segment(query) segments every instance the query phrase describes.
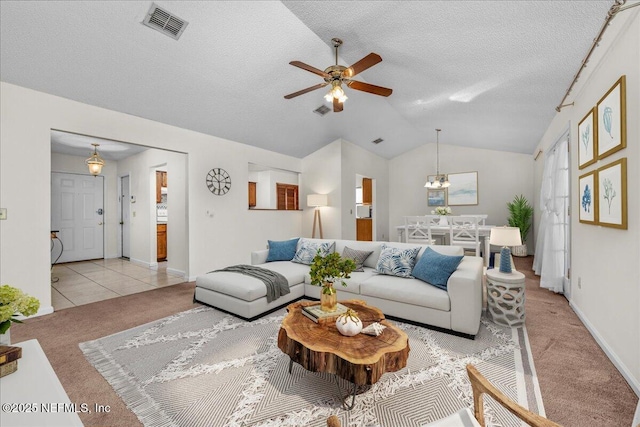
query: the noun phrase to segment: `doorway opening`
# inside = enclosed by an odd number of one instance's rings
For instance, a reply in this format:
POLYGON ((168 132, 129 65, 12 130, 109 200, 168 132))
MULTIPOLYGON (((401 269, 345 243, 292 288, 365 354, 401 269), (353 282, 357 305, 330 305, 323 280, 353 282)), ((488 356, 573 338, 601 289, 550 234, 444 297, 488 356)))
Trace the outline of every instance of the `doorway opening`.
POLYGON ((120 193, 119 199, 120 209, 120 253, 122 258, 130 259, 130 223, 131 201, 130 179, 129 175, 120 176, 120 185, 119 189, 120 193))
MULTIPOLYGON (((105 260, 123 258, 131 263, 146 269, 158 269, 157 256, 157 235, 158 207, 155 196, 155 172, 160 169, 170 174, 175 196, 170 201, 174 214, 172 225, 167 231, 167 257, 166 272, 181 278, 188 278, 188 209, 186 196, 188 192, 187 165, 188 159, 186 153, 78 134, 51 129, 51 160, 52 184, 56 181, 55 174, 83 177, 80 186, 86 187, 90 184, 102 183, 102 196, 92 197, 103 198, 102 207, 88 205, 93 198, 81 195, 83 204, 82 218, 92 221, 102 228, 102 243, 88 235, 86 231, 82 233, 82 245, 88 242, 102 247, 102 252, 72 259, 62 257, 57 264, 64 261, 105 260), (92 143, 99 143, 98 151, 105 162, 100 175, 96 177, 90 175, 85 161, 93 151, 92 143), (102 214, 91 217, 87 214, 102 209, 102 214)), ((52 198, 52 230, 64 228, 55 216, 70 216, 60 207, 70 195, 52 198)), ((64 244, 64 251, 70 255, 74 245, 68 244, 73 239, 64 233, 57 234, 64 244)), ((52 252, 52 262, 58 256, 52 252)), ((61 186, 69 183, 60 181, 61 186)), ((74 238, 80 235, 75 231, 74 238)))

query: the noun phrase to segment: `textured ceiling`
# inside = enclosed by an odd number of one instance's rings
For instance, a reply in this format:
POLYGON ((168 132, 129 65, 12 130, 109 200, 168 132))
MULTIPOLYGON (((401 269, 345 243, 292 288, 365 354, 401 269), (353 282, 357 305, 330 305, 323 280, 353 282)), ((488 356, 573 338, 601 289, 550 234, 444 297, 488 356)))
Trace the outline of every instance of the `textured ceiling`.
POLYGON ((442 128, 440 143, 527 153, 533 152, 613 2, 605 1, 366 1, 156 2, 189 23, 178 42, 141 24, 152 2, 146 1, 0 2, 0 80, 21 86, 298 157, 304 156, 341 137, 389 159, 426 143, 435 142, 435 128, 442 128), (324 88, 286 101, 284 95, 322 82, 321 77, 287 64, 296 59, 322 70, 335 62, 330 38, 341 37, 340 64, 348 66, 373 51, 384 59, 354 79, 394 89, 392 96, 385 98, 348 89, 343 112, 319 116, 311 111, 323 104, 324 88), (381 137, 385 141, 375 146, 370 141, 381 137))

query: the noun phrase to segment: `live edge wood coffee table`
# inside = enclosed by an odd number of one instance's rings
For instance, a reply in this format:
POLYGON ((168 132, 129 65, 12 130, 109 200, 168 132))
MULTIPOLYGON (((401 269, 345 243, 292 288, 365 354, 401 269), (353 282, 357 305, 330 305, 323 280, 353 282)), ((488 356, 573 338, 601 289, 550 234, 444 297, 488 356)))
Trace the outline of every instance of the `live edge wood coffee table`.
POLYGON ((371 385, 377 382, 384 373, 398 371, 406 366, 409 350, 408 336, 400 329, 385 320, 384 315, 379 309, 365 305, 365 301, 349 300, 340 303, 358 312, 364 327, 377 321, 387 327, 378 337, 363 334, 347 337, 339 333, 335 325, 335 319, 318 323, 314 322, 301 313, 301 306, 320 304, 317 302, 296 302, 287 307, 288 313, 283 320, 278 336, 278 347, 290 357, 289 373, 294 361, 311 372, 325 372, 333 374, 341 396, 343 408, 350 410, 354 405, 357 386, 371 385), (349 396, 344 397, 338 383, 337 376, 352 383, 351 404, 346 403, 349 396))

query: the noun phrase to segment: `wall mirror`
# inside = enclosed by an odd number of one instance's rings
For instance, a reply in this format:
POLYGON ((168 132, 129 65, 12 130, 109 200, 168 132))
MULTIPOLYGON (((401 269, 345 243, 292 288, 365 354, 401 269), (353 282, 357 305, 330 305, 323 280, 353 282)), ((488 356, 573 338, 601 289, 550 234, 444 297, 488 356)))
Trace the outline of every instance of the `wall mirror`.
POLYGON ((251 210, 300 210, 299 197, 300 173, 288 170, 280 169, 252 163, 248 163, 248 208, 251 210))

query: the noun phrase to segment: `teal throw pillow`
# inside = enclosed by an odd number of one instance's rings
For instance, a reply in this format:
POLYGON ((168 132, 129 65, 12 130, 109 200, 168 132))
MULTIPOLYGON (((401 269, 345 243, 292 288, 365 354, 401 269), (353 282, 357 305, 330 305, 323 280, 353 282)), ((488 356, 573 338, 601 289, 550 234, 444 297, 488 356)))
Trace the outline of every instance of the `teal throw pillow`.
POLYGON ((417 255, 421 248, 419 247, 407 249, 401 249, 392 247, 388 247, 384 244, 382 244, 382 250, 376 266, 376 272, 387 275, 408 278, 412 277, 411 274, 415 261, 417 255))
POLYGON ((440 254, 429 247, 427 247, 424 253, 413 268, 412 275, 416 278, 426 282, 443 290, 447 290, 447 283, 449 278, 457 268, 464 256, 452 256, 440 254))
POLYGON ((320 255, 323 257, 334 251, 335 242, 312 242, 305 239, 302 239, 300 247, 291 261, 297 263, 299 263, 307 265, 311 265, 315 256, 318 254, 318 250, 320 250, 320 255))
POLYGON ((269 251, 266 262, 281 261, 291 261, 295 255, 298 242, 300 238, 296 238, 285 241, 274 241, 268 240, 268 245, 269 251))

